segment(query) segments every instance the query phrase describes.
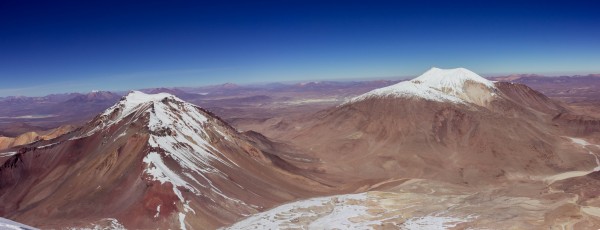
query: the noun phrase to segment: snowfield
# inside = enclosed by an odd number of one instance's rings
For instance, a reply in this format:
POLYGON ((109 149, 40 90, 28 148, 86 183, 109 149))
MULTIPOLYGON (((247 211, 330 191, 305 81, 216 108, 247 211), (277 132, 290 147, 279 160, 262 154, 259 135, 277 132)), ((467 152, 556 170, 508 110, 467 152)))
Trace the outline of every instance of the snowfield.
POLYGON ((283 205, 261 213, 253 215, 225 229, 226 230, 269 229, 371 229, 384 226, 393 228, 410 230, 433 229, 445 229, 453 227, 460 223, 468 221, 464 219, 454 217, 439 215, 428 215, 420 217, 404 217, 396 210, 387 210, 383 208, 382 200, 368 193, 360 193, 358 194, 349 194, 307 199, 283 205))
POLYGON ((35 228, 16 222, 3 218, 0 217, 0 230, 37 230, 37 228, 35 228))

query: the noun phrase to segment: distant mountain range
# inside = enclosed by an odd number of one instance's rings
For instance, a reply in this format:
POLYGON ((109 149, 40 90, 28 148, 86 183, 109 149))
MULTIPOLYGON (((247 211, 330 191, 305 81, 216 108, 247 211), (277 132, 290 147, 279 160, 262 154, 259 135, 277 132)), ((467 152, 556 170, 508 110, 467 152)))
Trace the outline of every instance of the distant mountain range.
MULTIPOLYGON (((121 92, 96 91, 85 94, 79 93, 54 94, 42 97, 32 97, 16 96, 0 98, 0 135, 9 136, 15 136, 28 131, 43 131, 63 125, 79 125, 110 106, 119 100, 127 93, 121 92), (15 124, 22 124, 16 128, 15 124)), ((225 106, 239 103, 238 98, 243 98, 247 102, 251 100, 262 101, 268 95, 275 93, 284 94, 290 92, 298 94, 306 93, 310 94, 315 93, 332 92, 336 94, 353 95, 357 91, 361 92, 392 83, 387 81, 369 81, 367 82, 325 82, 312 86, 314 84, 304 85, 296 84, 292 85, 282 84, 274 84, 241 86, 229 83, 220 85, 201 87, 156 88, 142 89, 142 92, 153 94, 160 93, 168 93, 198 105, 206 107, 225 106)))
MULTIPOLYGON (((230 83, 219 85, 199 87, 151 88, 140 91, 152 94, 159 93, 169 93, 197 105, 217 111, 225 118, 235 118, 234 112, 241 106, 254 105, 280 104, 309 103, 326 100, 336 103, 341 103, 347 99, 377 88, 388 86, 400 82, 388 80, 376 80, 374 81, 317 81, 290 84, 276 83, 257 85, 238 85, 230 83)), ((0 136, 15 136, 30 131, 43 131, 63 125, 80 125, 119 100, 126 92, 95 91, 85 94, 77 93, 54 94, 41 97, 31 97, 15 96, 0 98, 0 136)), ((524 84, 549 96, 565 102, 575 103, 595 104, 600 95, 600 73, 582 76, 545 77, 538 75, 514 75, 490 78, 490 80, 512 82, 524 84)))

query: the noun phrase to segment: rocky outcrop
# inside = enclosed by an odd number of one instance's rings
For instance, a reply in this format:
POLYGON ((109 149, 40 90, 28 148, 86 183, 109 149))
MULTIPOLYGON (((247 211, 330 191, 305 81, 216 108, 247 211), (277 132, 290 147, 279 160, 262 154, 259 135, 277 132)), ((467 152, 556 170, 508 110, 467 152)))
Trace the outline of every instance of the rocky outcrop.
POLYGON ((579 136, 585 136, 600 132, 600 119, 595 118, 583 115, 576 114, 565 112, 566 113, 561 113, 555 116, 553 120, 558 126, 567 131, 570 135, 579 136))

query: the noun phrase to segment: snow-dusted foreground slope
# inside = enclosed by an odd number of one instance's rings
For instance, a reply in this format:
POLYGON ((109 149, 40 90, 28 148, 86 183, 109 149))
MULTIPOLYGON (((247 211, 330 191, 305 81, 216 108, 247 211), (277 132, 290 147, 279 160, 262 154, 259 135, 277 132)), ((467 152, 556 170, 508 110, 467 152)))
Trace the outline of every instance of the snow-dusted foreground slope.
POLYGON ((0 217, 0 230, 35 230, 38 228, 35 228, 19 223, 6 219, 0 217))
MULTIPOLYGON (((466 222, 469 220, 444 215, 443 213, 414 217, 406 215, 400 210, 396 210, 388 207, 383 197, 376 193, 361 193, 359 194, 349 194, 303 200, 283 205, 262 213, 254 215, 227 228, 228 230, 263 229, 371 229, 385 227, 390 228, 415 229, 413 230, 426 229, 444 229, 454 227, 459 223, 466 222)), ((406 208, 410 208, 409 204, 406 208)))
POLYGON ((225 229, 230 230, 273 229, 393 229, 416 230, 465 229, 588 229, 592 226, 597 226, 597 208, 577 204, 573 197, 559 194, 548 190, 547 185, 541 182, 532 183, 526 187, 511 186, 504 188, 478 188, 449 184, 437 181, 413 179, 385 191, 373 191, 365 193, 340 195, 302 200, 282 205, 267 211, 253 215, 225 229), (553 215, 565 215, 567 212, 574 218, 552 218, 553 215), (549 194, 549 196, 532 196, 532 194, 549 194))

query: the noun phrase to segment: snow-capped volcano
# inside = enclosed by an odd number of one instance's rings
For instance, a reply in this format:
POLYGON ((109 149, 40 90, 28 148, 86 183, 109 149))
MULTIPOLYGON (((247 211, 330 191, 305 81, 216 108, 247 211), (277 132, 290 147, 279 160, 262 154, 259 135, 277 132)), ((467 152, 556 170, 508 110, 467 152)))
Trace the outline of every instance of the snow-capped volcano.
MULTIPOLYGON (((211 174, 227 177, 227 175, 214 166, 214 161, 232 168, 235 164, 218 150, 218 147, 211 144, 211 139, 228 140, 233 139, 227 134, 235 131, 226 125, 212 122, 208 122, 210 116, 207 112, 168 93, 148 94, 137 91, 132 91, 120 101, 100 115, 97 124, 91 133, 108 128, 113 125, 126 126, 141 121, 147 128, 149 132, 148 144, 151 150, 142 161, 146 164, 144 172, 150 179, 162 183, 170 183, 174 193, 185 208, 178 216, 182 228, 185 228, 184 220, 186 212, 196 212, 188 205, 189 201, 184 198, 182 191, 190 191, 199 196, 203 193, 217 195, 223 199, 244 204, 239 200, 228 197, 216 187, 212 186, 212 182, 207 176, 211 174), (177 163, 175 167, 166 166, 168 161, 177 163), (201 188, 209 190, 201 192, 201 188)), ((125 130, 116 137, 127 135, 125 130)), ((160 211, 156 211, 158 216, 160 211)))
POLYGON ((461 103, 471 103, 481 105, 485 105, 495 96, 496 88, 493 82, 488 80, 465 68, 445 69, 436 68, 434 67, 418 77, 411 80, 398 83, 394 85, 374 90, 351 99, 350 102, 360 101, 371 98, 384 97, 393 97, 420 98, 433 101, 461 103))
POLYGON ((283 168, 290 160, 281 158, 289 151, 285 145, 275 145, 263 136, 253 133, 240 133, 212 113, 167 93, 149 94, 133 91, 81 128, 51 142, 38 143, 16 152, 7 159, 11 167, 0 168, 0 194, 7 195, 0 198, 0 215, 11 215, 17 220, 36 220, 27 222, 39 226, 63 220, 72 223, 68 218, 98 220, 113 218, 128 228, 137 229, 159 228, 170 229, 194 229, 215 228, 279 203, 312 195, 323 186, 306 177, 283 168), (40 186, 22 186, 36 183, 40 186), (31 205, 18 205, 15 201, 31 205))
POLYGON ((508 168, 514 173, 524 171, 531 174, 533 167, 539 175, 551 174, 571 167, 596 168, 595 159, 582 156, 575 160, 569 151, 564 151, 555 144, 564 142, 555 131, 555 116, 567 109, 525 85, 502 82, 491 82, 464 68, 446 70, 434 68, 414 79, 371 91, 355 98, 349 102, 319 113, 304 123, 302 128, 290 129, 287 138, 298 146, 308 146, 331 172, 350 177, 354 176, 366 179, 396 177, 407 177, 433 178, 437 180, 462 181, 469 183, 487 183, 500 179, 508 168), (473 177, 463 174, 462 169, 475 167, 473 177), (343 152, 343 158, 336 154, 331 152, 343 152), (571 161, 562 161, 567 155, 571 161))

